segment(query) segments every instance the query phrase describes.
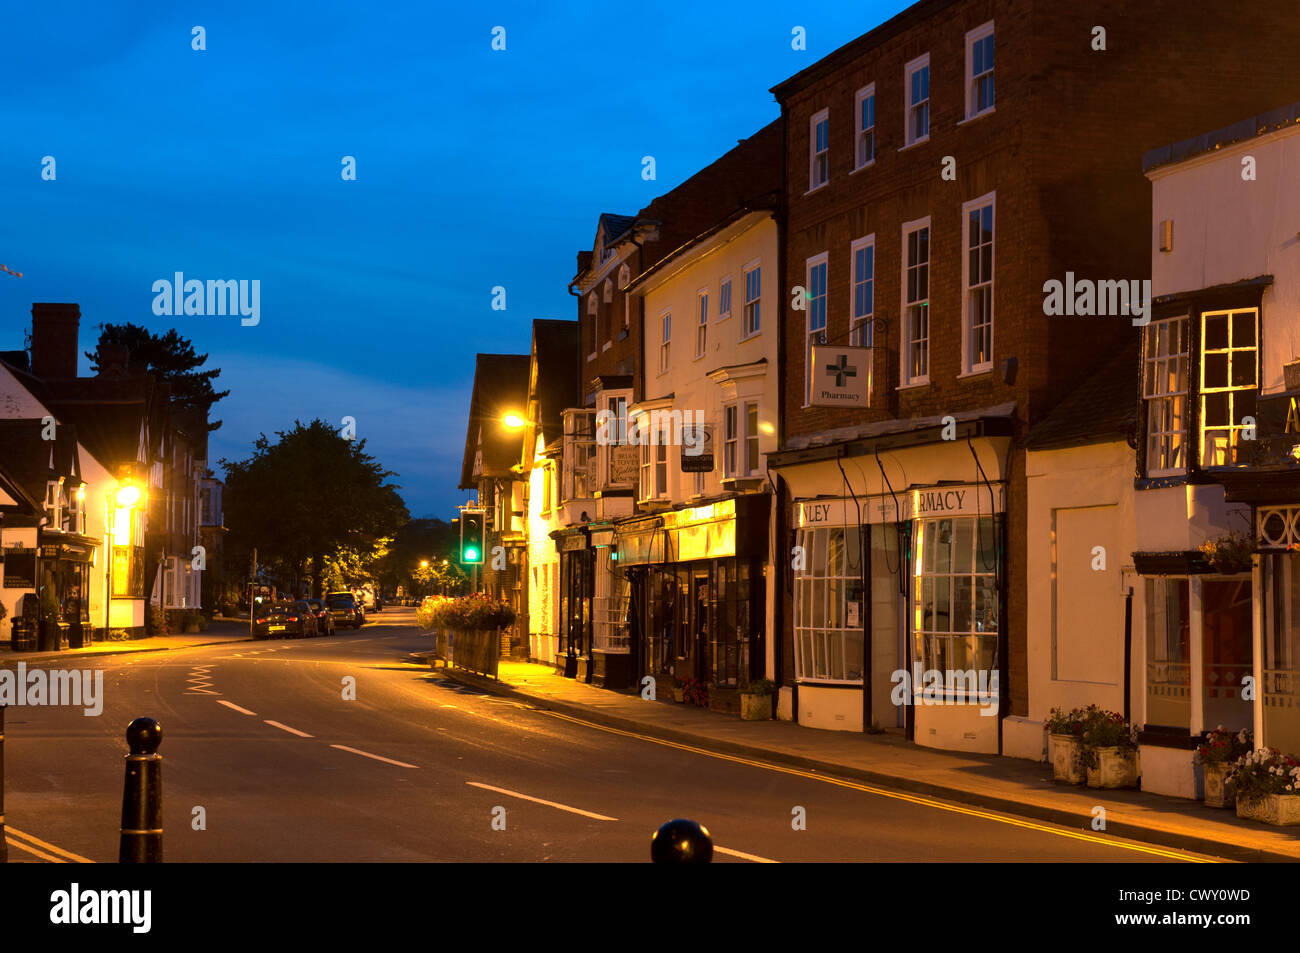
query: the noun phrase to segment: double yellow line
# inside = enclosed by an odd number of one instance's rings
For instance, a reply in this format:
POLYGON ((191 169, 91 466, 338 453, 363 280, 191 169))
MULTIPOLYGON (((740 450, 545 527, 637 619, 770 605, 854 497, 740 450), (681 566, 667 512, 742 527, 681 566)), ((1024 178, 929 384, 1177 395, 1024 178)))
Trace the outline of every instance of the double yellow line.
POLYGON ((596 729, 719 759, 804 778, 933 808, 1072 839, 1193 863, 1215 863, 1215 861, 1160 847, 1117 841, 1108 837, 1072 830, 949 803, 922 796, 885 789, 866 784, 844 780, 827 775, 727 754, 655 737, 597 724, 551 710, 544 713, 554 717, 596 729))
POLYGON ((95 863, 89 859, 58 847, 36 837, 7 825, 4 829, 5 839, 8 845, 25 851, 51 863, 95 863))

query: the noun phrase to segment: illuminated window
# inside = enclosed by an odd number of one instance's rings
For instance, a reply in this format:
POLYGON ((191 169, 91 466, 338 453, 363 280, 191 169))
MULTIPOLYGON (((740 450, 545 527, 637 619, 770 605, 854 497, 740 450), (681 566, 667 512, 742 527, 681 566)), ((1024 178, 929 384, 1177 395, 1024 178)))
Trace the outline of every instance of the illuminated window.
POLYGON ((1188 366, 1188 318, 1184 316, 1148 323, 1144 333, 1144 358, 1143 393, 1147 409, 1147 472, 1151 477, 1183 472, 1186 467, 1187 420, 1186 413, 1188 366))
POLYGON ((1255 418, 1258 389, 1257 308, 1233 311, 1203 312, 1201 327, 1201 466, 1206 467, 1230 466, 1242 464, 1245 448, 1240 445, 1244 417, 1255 418))

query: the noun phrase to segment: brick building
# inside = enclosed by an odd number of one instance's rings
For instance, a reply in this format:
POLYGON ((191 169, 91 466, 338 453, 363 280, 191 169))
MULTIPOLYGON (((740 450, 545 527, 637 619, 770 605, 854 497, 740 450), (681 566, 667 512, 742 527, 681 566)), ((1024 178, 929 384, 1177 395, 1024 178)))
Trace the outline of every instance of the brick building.
POLYGON ((1209 3, 1081 3, 924 0, 773 88, 786 123, 786 231, 783 298, 796 306, 785 314, 782 451, 772 456, 793 556, 780 604, 785 638, 778 664, 783 712, 802 723, 848 730, 902 723, 920 744, 1038 757, 1042 727, 1028 718, 1025 468, 1020 440, 1031 426, 1137 332, 1128 309, 1111 306, 1109 315, 1047 317, 1044 282, 1149 280, 1151 196, 1139 163, 1143 151, 1292 99, 1298 84, 1288 62, 1300 25, 1279 9, 1255 4, 1215 21, 1212 63, 1199 56, 1214 9, 1209 3), (928 671, 973 673, 980 684, 918 685, 928 671))

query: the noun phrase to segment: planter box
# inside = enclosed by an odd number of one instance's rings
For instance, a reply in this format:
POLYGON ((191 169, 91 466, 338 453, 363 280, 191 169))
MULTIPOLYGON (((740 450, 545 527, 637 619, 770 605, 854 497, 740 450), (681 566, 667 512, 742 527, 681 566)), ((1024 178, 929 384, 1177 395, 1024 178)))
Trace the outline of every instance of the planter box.
POLYGON ((1137 786, 1137 763, 1135 750, 1112 746, 1094 749, 1098 763, 1096 768, 1088 768, 1086 772, 1088 788, 1117 789, 1137 786))
POLYGON ((742 692, 740 696, 741 700, 741 716, 743 720, 772 720, 772 694, 755 694, 742 692))
POLYGON ((1300 360, 1296 360, 1283 365, 1284 380, 1285 386, 1288 391, 1300 390, 1300 360))
POLYGON ((1080 785, 1085 782, 1085 774, 1079 760, 1082 745, 1071 735, 1052 734, 1050 737, 1053 778, 1057 783, 1080 785))
POLYGON ((685 703, 684 692, 684 688, 675 686, 673 688, 673 694, 674 700, 678 703, 685 703))
POLYGON ((1252 800, 1238 798, 1236 802, 1236 813, 1238 817, 1255 820, 1277 826, 1287 826, 1300 825, 1300 795, 1279 795, 1275 794, 1252 800))
POLYGON ((1225 778, 1232 764, 1224 762, 1204 763, 1204 789, 1205 793, 1204 802, 1207 807, 1220 808, 1233 808, 1235 801, 1235 793, 1225 778))

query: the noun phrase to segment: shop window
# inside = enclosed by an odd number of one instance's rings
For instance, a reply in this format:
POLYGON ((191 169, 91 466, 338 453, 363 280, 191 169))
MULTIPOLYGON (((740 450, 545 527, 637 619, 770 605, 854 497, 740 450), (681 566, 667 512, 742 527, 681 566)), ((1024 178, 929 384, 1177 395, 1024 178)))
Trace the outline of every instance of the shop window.
POLYGON ((1201 603, 1203 649, 1203 700, 1204 722, 1207 727, 1222 725, 1229 729, 1252 727, 1253 715, 1251 702, 1242 699, 1243 680, 1253 674, 1252 623, 1252 597, 1250 580, 1246 578, 1230 580, 1205 579, 1202 584, 1201 603))
POLYGON ((593 613, 595 621, 595 647, 608 652, 627 653, 630 644, 627 615, 629 600, 629 584, 627 578, 617 570, 616 565, 610 558, 611 549, 606 546, 597 549, 596 572, 605 578, 607 595, 593 598, 593 613))
POLYGON ((991 671, 997 668, 997 640, 999 631, 998 578, 998 528, 993 517, 959 518, 919 521, 915 551, 912 629, 916 656, 926 670, 991 671))
POLYGON ((1201 363, 1201 463, 1203 467, 1233 466, 1244 462, 1241 441, 1244 417, 1255 417, 1258 392, 1257 309, 1235 311, 1203 312, 1202 318, 1201 363))
POLYGON ((1188 728, 1190 717, 1189 697, 1190 673, 1189 581, 1185 579, 1145 579, 1145 594, 1147 641, 1147 723, 1155 725, 1188 728))
POLYGON ((864 654, 862 561, 863 557, 859 529, 854 526, 800 530, 797 541, 806 555, 807 568, 795 576, 795 649, 796 675, 801 681, 861 683, 864 654))
POLYGON ((1186 466, 1187 419, 1186 415, 1188 361, 1187 316, 1153 322, 1145 328, 1143 391, 1147 412, 1147 472, 1151 477, 1183 472, 1186 466))
POLYGON ((757 566, 746 560, 726 559, 716 561, 713 570, 713 589, 711 593, 712 623, 708 628, 708 650, 707 669, 710 682, 721 687, 739 687, 750 682, 751 653, 758 650, 764 616, 762 598, 762 576, 757 566))

